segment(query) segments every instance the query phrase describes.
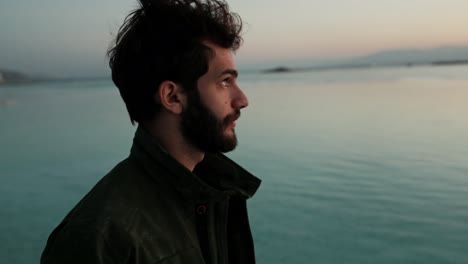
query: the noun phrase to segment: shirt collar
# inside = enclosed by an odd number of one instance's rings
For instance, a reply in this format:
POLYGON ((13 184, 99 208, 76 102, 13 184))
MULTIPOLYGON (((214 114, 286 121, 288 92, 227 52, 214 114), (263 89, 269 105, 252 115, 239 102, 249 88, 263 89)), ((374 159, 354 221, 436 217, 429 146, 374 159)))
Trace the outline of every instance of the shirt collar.
POLYGON ((221 153, 206 153, 203 161, 198 164, 192 172, 172 157, 168 152, 163 149, 153 136, 145 129, 140 125, 135 133, 134 142, 132 147, 131 154, 143 162, 149 173, 154 177, 165 177, 164 181, 168 181, 173 187, 189 198, 199 201, 204 201, 216 199, 229 194, 238 195, 246 199, 252 197, 260 185, 261 181, 236 163, 221 153), (158 171, 155 166, 162 167, 168 171, 170 175, 163 173, 155 173, 158 171))

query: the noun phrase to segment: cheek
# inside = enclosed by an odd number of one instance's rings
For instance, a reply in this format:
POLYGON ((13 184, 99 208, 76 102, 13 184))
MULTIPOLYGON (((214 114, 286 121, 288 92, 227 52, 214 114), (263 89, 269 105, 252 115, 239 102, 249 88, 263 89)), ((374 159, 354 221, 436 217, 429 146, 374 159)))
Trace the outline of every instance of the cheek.
POLYGON ((232 95, 228 94, 230 95, 225 96, 228 98, 225 98, 224 104, 226 105, 230 104, 231 101, 232 103, 232 95))

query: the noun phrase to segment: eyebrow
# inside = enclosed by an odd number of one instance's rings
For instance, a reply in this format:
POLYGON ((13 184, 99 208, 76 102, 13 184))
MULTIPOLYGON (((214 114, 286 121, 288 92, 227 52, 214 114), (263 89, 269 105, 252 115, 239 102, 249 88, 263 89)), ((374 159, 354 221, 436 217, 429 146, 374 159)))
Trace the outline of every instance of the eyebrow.
POLYGON ((236 79, 238 76, 239 75, 237 70, 231 69, 227 69, 225 70, 218 75, 221 76, 225 74, 229 74, 235 77, 236 79))

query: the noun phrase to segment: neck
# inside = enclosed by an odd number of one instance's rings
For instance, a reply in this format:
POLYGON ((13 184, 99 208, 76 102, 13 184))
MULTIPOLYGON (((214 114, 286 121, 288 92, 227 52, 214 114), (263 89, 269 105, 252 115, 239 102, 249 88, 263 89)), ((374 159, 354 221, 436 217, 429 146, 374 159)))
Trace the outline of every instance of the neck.
POLYGON ((190 171, 193 171, 196 165, 203 160, 205 153, 201 151, 196 148, 191 144, 186 141, 176 123, 172 120, 161 120, 165 118, 163 116, 155 121, 149 122, 144 124, 144 126, 149 132, 170 155, 190 171))

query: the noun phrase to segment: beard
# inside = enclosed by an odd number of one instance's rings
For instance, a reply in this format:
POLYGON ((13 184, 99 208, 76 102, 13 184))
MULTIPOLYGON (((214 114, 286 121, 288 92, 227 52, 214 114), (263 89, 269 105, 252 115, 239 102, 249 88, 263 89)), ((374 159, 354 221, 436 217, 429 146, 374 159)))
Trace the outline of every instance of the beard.
POLYGON ((237 138, 232 127, 232 135, 226 135, 225 132, 227 127, 240 116, 240 110, 237 110, 233 113, 220 120, 215 115, 202 101, 198 93, 196 90, 188 93, 188 101, 186 109, 183 110, 182 115, 182 120, 181 125, 182 133, 186 140, 201 151, 213 153, 220 152, 224 153, 234 150, 237 145, 237 138))

